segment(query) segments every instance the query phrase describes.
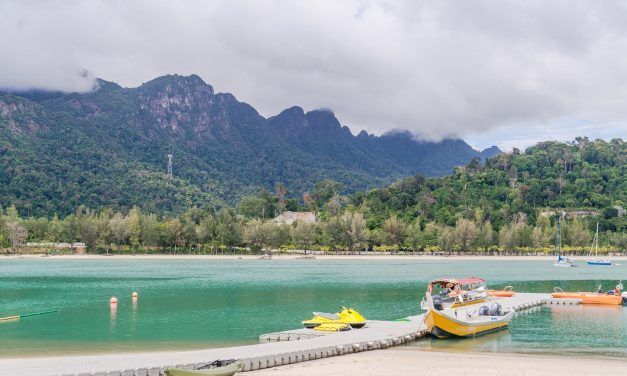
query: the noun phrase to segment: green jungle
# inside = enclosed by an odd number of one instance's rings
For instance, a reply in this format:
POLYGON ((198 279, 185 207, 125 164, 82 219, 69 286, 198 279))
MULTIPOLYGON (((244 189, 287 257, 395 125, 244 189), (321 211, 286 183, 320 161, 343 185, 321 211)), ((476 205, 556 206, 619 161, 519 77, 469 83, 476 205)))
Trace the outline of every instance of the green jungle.
POLYGON ((127 212, 118 212, 106 207, 76 207, 72 214, 60 218, 52 213, 50 217, 25 217, 12 205, 1 211, 0 243, 6 252, 59 252, 57 243, 84 243, 89 253, 262 253, 271 250, 312 250, 328 252, 357 253, 366 251, 385 252, 465 254, 551 254, 558 218, 561 224, 561 242, 564 254, 582 254, 588 252, 598 223, 600 253, 624 253, 627 245, 625 206, 627 202, 627 148, 622 138, 609 141, 578 138, 571 142, 541 142, 522 152, 516 149, 488 159, 483 164, 478 157, 465 166, 456 167, 453 174, 439 178, 426 178, 418 175, 400 180, 387 187, 342 196, 342 184, 328 179, 320 180, 306 192, 293 192, 281 182, 276 182, 275 193, 265 190, 244 197, 233 207, 208 205, 191 207, 175 215, 158 215, 136 205, 127 212), (273 219, 286 211, 309 211, 315 213, 317 221, 296 221, 288 225, 273 219))

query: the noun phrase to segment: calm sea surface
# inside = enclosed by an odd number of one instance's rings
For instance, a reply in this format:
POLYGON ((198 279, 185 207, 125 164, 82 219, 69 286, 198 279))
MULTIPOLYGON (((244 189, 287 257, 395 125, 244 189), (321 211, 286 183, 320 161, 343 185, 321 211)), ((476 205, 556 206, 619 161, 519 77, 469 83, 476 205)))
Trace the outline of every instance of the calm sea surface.
MULTIPOLYGON (((333 312, 341 305, 354 307, 371 319, 396 319, 419 313, 419 304, 429 279, 442 276, 481 276, 487 278, 491 288, 513 285, 520 292, 551 292, 556 285, 568 290, 595 290, 600 283, 607 290, 623 279, 627 285, 627 265, 606 268, 582 266, 570 269, 553 267, 549 261, 428 261, 412 259, 391 261, 343 260, 139 260, 117 259, 93 260, 25 259, 0 259, 0 317, 59 308, 59 313, 0 323, 0 357, 53 354, 112 352, 203 348, 256 343, 259 334, 295 328, 315 310, 333 312), (112 295, 119 298, 118 309, 111 312, 108 301, 112 295), (133 290, 139 293, 138 303, 133 305, 131 298, 133 290)), ((627 356, 627 307, 562 306, 541 308, 517 315, 507 331, 467 340, 423 340, 410 345, 420 349, 537 353, 580 354, 595 356, 627 356)))

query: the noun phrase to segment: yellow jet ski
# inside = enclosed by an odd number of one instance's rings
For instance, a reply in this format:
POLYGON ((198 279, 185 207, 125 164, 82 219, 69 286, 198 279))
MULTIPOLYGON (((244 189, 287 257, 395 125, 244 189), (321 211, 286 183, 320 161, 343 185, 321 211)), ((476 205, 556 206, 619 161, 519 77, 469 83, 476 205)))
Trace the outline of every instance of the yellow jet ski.
POLYGON ((316 327, 324 323, 341 323, 339 314, 334 314, 322 312, 313 312, 313 318, 309 320, 302 321, 302 324, 307 328, 311 329, 316 327))
POLYGON ((349 325, 353 328, 363 328, 366 324, 366 319, 358 312, 351 308, 341 307, 341 311, 337 314, 341 317, 341 322, 349 325))
POLYGON ((320 331, 326 331, 331 332, 344 331, 351 330, 351 326, 347 324, 339 322, 330 321, 321 324, 313 328, 313 330, 320 331))
POLYGON ((313 312, 314 317, 312 319, 303 321, 303 325, 307 328, 314 328, 325 323, 341 323, 350 325, 353 328, 360 328, 366 325, 366 319, 360 314, 352 308, 341 307, 340 312, 334 314, 321 312, 313 312))

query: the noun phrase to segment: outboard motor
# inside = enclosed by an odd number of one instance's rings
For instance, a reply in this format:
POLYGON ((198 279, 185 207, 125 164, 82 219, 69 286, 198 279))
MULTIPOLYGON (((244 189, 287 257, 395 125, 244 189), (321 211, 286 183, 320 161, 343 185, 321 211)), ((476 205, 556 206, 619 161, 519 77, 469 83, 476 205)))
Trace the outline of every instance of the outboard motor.
POLYGON ((487 306, 481 306, 478 311, 478 315, 481 316, 489 316, 489 307, 487 306))
POLYGON ((502 314, 502 307, 501 305, 497 303, 493 303, 490 308, 489 312, 490 316, 501 316, 502 314))
POLYGON ((623 292, 621 295, 622 299, 622 305, 627 306, 627 292, 623 292))
POLYGON ((438 311, 443 309, 442 300, 442 299, 439 295, 436 295, 432 296, 433 305, 436 310, 438 310, 438 311))

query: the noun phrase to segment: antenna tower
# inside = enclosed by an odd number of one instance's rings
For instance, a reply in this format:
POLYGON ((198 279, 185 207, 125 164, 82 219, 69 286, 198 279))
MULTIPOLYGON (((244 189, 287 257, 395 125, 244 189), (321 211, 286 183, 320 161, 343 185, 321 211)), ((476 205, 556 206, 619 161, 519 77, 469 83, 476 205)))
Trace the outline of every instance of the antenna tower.
POLYGON ((172 160, 173 156, 171 153, 167 155, 168 159, 167 170, 167 175, 168 179, 172 179, 173 175, 172 168, 172 160))

